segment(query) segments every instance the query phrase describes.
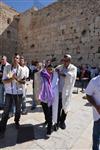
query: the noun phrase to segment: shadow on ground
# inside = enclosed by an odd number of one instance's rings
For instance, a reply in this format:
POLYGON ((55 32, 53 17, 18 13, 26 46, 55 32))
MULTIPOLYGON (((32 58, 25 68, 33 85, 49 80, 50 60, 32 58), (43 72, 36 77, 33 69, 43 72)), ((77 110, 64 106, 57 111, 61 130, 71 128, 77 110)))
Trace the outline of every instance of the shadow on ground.
POLYGON ((19 144, 30 141, 34 140, 43 139, 48 139, 48 137, 46 135, 46 128, 44 124, 42 123, 40 124, 33 125, 31 124, 25 124, 21 125, 19 129, 18 130, 16 129, 14 124, 7 125, 7 129, 6 130, 5 135, 4 137, 0 139, 0 149, 2 148, 14 146, 14 145, 19 144))
POLYGON ((6 132, 5 131, 5 136, 2 138, 0 138, 0 148, 2 148, 16 145, 17 129, 16 131, 14 124, 9 124, 11 125, 7 125, 6 132))

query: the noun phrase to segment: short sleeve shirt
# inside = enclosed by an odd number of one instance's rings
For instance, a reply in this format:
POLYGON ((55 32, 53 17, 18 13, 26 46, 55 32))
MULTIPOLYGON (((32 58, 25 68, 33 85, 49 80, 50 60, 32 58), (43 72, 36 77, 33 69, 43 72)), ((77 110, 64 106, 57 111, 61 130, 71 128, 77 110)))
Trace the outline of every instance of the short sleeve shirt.
MULTIPOLYGON (((92 79, 91 80, 88 85, 86 89, 86 94, 90 96, 94 96, 93 97, 97 105, 100 105, 100 75, 98 75, 98 76, 92 79)), ((93 115, 94 121, 96 121, 100 119, 100 115, 97 111, 95 107, 93 107, 93 115)))

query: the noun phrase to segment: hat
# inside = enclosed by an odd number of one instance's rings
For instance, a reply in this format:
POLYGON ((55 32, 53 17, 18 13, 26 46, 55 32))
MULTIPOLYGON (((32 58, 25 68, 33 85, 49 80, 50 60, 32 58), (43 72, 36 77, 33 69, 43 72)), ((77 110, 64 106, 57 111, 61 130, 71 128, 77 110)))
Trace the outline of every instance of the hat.
POLYGON ((66 57, 70 59, 72 58, 71 55, 67 54, 65 54, 64 57, 66 57))

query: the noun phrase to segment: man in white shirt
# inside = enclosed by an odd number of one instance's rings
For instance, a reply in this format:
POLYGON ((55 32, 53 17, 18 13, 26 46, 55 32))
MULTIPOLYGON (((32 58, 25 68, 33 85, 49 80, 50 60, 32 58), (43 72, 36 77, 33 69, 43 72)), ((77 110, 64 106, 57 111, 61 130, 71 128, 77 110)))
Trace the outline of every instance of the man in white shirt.
POLYGON ((24 77, 25 83, 22 84, 23 88, 23 95, 22 108, 22 113, 23 115, 27 114, 26 102, 26 98, 27 86, 26 81, 27 83, 27 79, 29 76, 29 68, 25 65, 25 61, 23 56, 21 56, 20 60, 20 64, 22 68, 24 77))
POLYGON ((71 65, 71 56, 67 54, 65 54, 63 59, 62 62, 63 64, 58 66, 56 69, 57 72, 58 70, 59 80, 59 100, 58 115, 58 121, 57 125, 60 126, 61 129, 65 129, 66 127, 65 121, 66 119, 67 114, 70 109, 70 105, 72 93, 76 78, 77 72, 77 70, 76 65, 75 67, 72 63, 71 65))
POLYGON ((3 71, 5 66, 9 65, 9 63, 7 61, 7 57, 6 56, 2 56, 1 60, 0 69, 0 108, 3 109, 5 101, 4 103, 4 85, 2 81, 3 71))
POLYGON ((96 76, 98 77, 94 77, 93 80, 92 78, 88 85, 86 89, 87 100, 92 104, 93 108, 93 116, 94 120, 93 133, 93 145, 92 149, 95 150, 100 150, 99 147, 100 149, 100 75, 96 76))
POLYGON ((4 136, 5 131, 6 129, 6 125, 9 117, 9 113, 11 109, 13 102, 14 101, 15 106, 16 110, 15 115, 15 120, 14 118, 16 128, 18 129, 19 127, 19 123, 21 112, 22 95, 23 93, 22 85, 24 81, 23 80, 23 72, 21 66, 19 64, 20 56, 17 54, 15 54, 14 58, 13 63, 12 65, 8 64, 10 65, 5 66, 3 74, 3 78, 2 79, 4 84, 5 90, 5 104, 4 111, 2 115, 2 117, 0 123, 0 137, 4 136))

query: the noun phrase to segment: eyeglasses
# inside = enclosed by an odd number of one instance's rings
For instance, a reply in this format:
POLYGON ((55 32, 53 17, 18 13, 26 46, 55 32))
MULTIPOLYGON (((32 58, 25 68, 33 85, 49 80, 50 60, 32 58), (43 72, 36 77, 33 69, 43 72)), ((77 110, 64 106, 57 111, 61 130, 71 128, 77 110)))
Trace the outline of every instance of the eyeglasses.
POLYGON ((64 59, 61 61, 68 62, 70 62, 68 61, 70 60, 64 59))
POLYGON ((19 57, 15 57, 15 59, 21 59, 19 57))

